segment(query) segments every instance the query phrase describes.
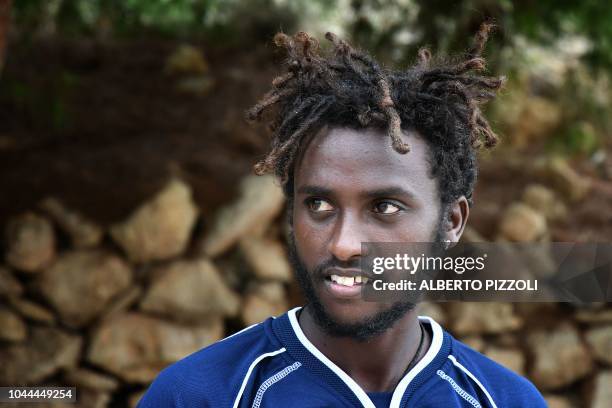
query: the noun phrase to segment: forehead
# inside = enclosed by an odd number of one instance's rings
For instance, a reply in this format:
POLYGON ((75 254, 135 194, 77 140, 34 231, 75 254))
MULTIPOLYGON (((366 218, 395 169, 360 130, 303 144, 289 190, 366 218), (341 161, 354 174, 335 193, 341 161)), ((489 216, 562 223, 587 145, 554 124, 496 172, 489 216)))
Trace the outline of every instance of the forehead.
POLYGON ((364 189, 374 189, 383 186, 407 187, 414 191, 432 194, 437 193, 436 182, 430 177, 429 149, 426 142, 416 133, 404 133, 403 138, 411 146, 411 151, 406 154, 399 154, 392 148, 390 139, 384 130, 369 129, 332 128, 323 130, 313 137, 297 164, 295 175, 296 186, 310 184, 332 188, 345 188, 358 187, 364 189))

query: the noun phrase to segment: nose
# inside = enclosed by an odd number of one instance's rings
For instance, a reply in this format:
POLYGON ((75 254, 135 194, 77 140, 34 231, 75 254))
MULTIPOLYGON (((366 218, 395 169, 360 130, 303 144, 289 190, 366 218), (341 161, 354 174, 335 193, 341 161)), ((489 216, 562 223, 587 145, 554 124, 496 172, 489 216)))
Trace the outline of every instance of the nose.
POLYGON ((337 259, 343 261, 351 261, 361 256, 361 242, 366 241, 362 235, 361 226, 356 217, 349 214, 343 214, 334 228, 334 234, 330 242, 329 249, 330 253, 337 259))

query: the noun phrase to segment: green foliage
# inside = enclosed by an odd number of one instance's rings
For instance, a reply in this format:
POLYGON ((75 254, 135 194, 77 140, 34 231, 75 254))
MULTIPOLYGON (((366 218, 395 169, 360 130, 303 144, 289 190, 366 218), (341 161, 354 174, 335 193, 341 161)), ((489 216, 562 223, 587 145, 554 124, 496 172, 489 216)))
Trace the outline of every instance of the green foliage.
POLYGON ((587 57, 591 65, 604 68, 608 70, 612 69, 612 8, 608 2, 599 0, 584 0, 580 1, 564 0, 540 0, 536 2, 525 0, 516 0, 511 18, 513 31, 523 33, 534 39, 546 42, 564 33, 580 34, 584 35, 592 42, 593 46, 587 57))
POLYGON ((602 145, 601 137, 591 123, 580 121, 573 123, 568 121, 567 125, 562 128, 548 140, 547 147, 550 152, 570 156, 587 156, 591 155, 599 149, 602 145))
POLYGON ((132 34, 143 30, 181 36, 220 31, 231 39, 231 32, 243 34, 242 30, 246 25, 251 34, 278 30, 312 26, 318 20, 342 28, 358 43, 386 59, 403 62, 411 58, 418 44, 426 44, 442 53, 466 49, 466 34, 474 32, 479 23, 486 19, 494 19, 500 26, 500 31, 493 41, 508 42, 507 36, 521 34, 533 40, 545 43, 552 41, 561 34, 578 34, 586 36, 593 45, 588 55, 589 62, 597 67, 612 68, 612 7, 600 0, 584 0, 579 2, 570 0, 342 0, 321 0, 19 0, 14 3, 14 12, 18 24, 24 33, 55 26, 61 31, 69 33, 91 33, 110 26, 113 33, 132 34))
POLYGON ((188 0, 158 1, 142 0, 124 0, 123 5, 125 15, 132 19, 130 23, 146 27, 157 26, 164 29, 178 29, 182 26, 190 26, 194 24, 196 17, 196 13, 194 9, 194 0, 188 0))
POLYGON ((28 28, 38 29, 51 21, 64 33, 90 33, 99 29, 101 25, 110 24, 114 32, 121 33, 132 33, 144 30, 151 30, 167 34, 186 34, 198 31, 203 25, 203 17, 207 10, 212 10, 220 4, 223 0, 24 0, 15 2, 14 11, 18 25, 28 28))

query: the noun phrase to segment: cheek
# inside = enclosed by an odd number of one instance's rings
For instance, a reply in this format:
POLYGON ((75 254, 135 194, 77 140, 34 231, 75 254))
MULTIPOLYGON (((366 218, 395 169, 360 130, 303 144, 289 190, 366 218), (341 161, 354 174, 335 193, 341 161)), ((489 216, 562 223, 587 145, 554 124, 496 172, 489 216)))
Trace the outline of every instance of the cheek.
POLYGON ((308 214, 302 211, 294 211, 293 227, 296 247, 302 260, 309 269, 317 265, 321 260, 324 255, 326 238, 326 229, 319 224, 315 225, 308 215, 308 214))
POLYGON ((373 241, 386 242, 427 242, 431 241, 438 226, 437 213, 427 210, 422 210, 410 214, 406 214, 402 219, 395 223, 384 224, 377 226, 371 235, 374 237, 373 241))
POLYGON ((438 219, 438 214, 437 209, 428 209, 425 213, 418 217, 418 222, 415 223, 413 242, 428 242, 433 239, 439 224, 438 219))

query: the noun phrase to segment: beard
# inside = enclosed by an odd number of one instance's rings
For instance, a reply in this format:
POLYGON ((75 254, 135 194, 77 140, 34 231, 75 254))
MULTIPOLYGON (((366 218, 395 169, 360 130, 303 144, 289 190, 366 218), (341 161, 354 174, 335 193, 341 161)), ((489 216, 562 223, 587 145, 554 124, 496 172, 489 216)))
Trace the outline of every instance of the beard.
MULTIPOLYGON (((314 286, 313 279, 322 276, 323 271, 332 267, 359 267, 354 263, 349 265, 332 257, 316 266, 313 271, 309 272, 298 253, 292 229, 289 234, 288 253, 290 262, 316 324, 327 334, 336 337, 347 337, 362 342, 366 341, 383 333, 389 329, 408 312, 415 309, 417 303, 410 301, 397 301, 391 304, 387 309, 380 311, 357 322, 347 323, 339 321, 326 311, 314 286)), ((440 221, 433 236, 433 243, 441 243, 443 239, 442 220, 440 221)))

